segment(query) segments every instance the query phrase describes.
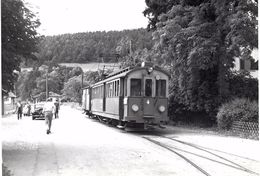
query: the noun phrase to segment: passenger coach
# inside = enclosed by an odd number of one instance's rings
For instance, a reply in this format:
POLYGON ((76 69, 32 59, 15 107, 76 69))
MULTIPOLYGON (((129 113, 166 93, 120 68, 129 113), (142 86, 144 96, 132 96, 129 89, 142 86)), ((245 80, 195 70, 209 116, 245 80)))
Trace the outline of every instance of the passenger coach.
POLYGON ((120 127, 140 127, 146 129, 152 126, 160 126, 168 121, 168 116, 167 112, 168 106, 168 90, 169 74, 165 71, 156 66, 155 66, 150 63, 143 63, 138 67, 132 68, 128 68, 112 74, 108 76, 103 80, 83 89, 82 106, 87 115, 91 117, 96 117, 103 121, 111 123, 120 127))

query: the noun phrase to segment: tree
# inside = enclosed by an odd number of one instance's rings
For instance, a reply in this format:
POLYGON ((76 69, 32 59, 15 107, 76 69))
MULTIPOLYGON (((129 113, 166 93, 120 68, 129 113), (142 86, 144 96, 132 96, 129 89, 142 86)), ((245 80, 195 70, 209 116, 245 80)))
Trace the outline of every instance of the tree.
POLYGON ((23 100, 31 99, 31 96, 34 95, 34 92, 37 87, 36 79, 41 76, 40 71, 39 73, 38 69, 35 69, 31 71, 30 72, 26 71, 20 73, 19 76, 18 80, 15 85, 16 86, 16 90, 17 96, 18 96, 23 100))
POLYGON ((79 102, 80 104, 81 100, 82 92, 81 87, 82 89, 81 84, 81 76, 75 76, 71 78, 64 84, 64 89, 61 91, 63 92, 63 96, 68 99, 71 99, 72 101, 79 102))
POLYGON ((144 16, 146 16, 149 20, 147 27, 148 31, 152 30, 152 31, 156 29, 156 23, 160 21, 159 20, 158 17, 163 13, 165 13, 170 10, 173 5, 180 2, 180 0, 175 1, 171 0, 145 0, 147 6, 145 10, 143 12, 144 16))
POLYGON ((37 47, 38 37, 36 29, 40 24, 39 20, 35 18, 35 16, 29 9, 25 7, 23 1, 19 0, 1 0, 1 7, 2 15, 1 13, 2 35, 2 88, 6 91, 13 91, 14 87, 14 83, 17 79, 17 73, 13 71, 20 71, 20 65, 22 58, 27 59, 36 59, 33 53, 37 51, 37 47))
POLYGON ((84 75, 83 86, 87 86, 93 84, 101 79, 101 74, 100 76, 99 71, 94 71, 96 72, 90 71, 88 71, 84 73, 84 75))
POLYGON ((38 56, 40 63, 46 64, 47 62, 58 63, 66 62, 75 63, 100 62, 118 62, 119 53, 121 57, 123 57, 129 54, 129 43, 131 40, 132 48, 133 53, 135 50, 147 48, 148 50, 152 48, 153 44, 151 33, 141 28, 142 29, 126 30, 122 31, 96 32, 91 32, 71 34, 64 34, 56 36, 47 36, 42 39, 39 45, 39 51, 38 56), (122 47, 122 50, 119 48, 122 47))
POLYGON ((82 68, 80 67, 76 67, 72 68, 72 69, 69 74, 70 77, 78 76, 82 74, 83 72, 82 68))
POLYGON ((161 56, 170 66, 172 76, 171 83, 171 92, 174 101, 183 105, 187 110, 198 111, 204 111, 215 114, 217 106, 229 99, 230 93, 230 88, 228 78, 231 69, 234 65, 234 57, 239 57, 247 59, 251 58, 250 54, 253 49, 257 47, 258 30, 257 21, 257 1, 251 0, 247 1, 231 0, 185 0, 181 1, 175 0, 171 8, 166 12, 160 11, 156 25, 156 29, 153 36, 156 41, 154 47, 161 56))

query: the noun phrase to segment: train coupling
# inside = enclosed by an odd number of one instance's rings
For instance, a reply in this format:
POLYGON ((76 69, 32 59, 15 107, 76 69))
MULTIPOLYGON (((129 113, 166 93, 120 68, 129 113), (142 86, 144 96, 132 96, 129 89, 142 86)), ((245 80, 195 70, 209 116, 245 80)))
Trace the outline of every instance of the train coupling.
POLYGON ((145 130, 152 130, 160 128, 160 129, 164 129, 167 127, 160 125, 162 124, 157 125, 151 124, 145 124, 144 127, 145 130))
POLYGON ((123 123, 120 121, 118 125, 116 127, 120 129, 125 129, 127 125, 127 123, 123 123))
POLYGON ((162 129, 165 129, 166 127, 161 125, 160 123, 158 126, 158 127, 162 129))
POLYGON ((117 125, 117 128, 121 129, 125 129, 126 128, 126 124, 124 125, 117 125))

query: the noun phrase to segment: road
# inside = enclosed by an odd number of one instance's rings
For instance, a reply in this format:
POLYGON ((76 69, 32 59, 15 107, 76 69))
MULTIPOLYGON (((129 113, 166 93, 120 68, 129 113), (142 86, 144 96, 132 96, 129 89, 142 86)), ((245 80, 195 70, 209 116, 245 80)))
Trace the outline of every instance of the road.
POLYGON ((61 106, 60 118, 53 121, 52 134, 46 135, 46 128, 44 120, 32 120, 31 117, 24 117, 19 122, 13 114, 2 119, 2 156, 4 164, 11 172, 15 176, 72 176, 76 175, 99 176, 107 175, 114 176, 152 176, 161 175, 165 176, 176 175, 194 176, 199 175, 228 175, 226 176, 235 175, 259 175, 260 171, 260 161, 258 156, 259 148, 259 141, 258 141, 200 133, 185 129, 174 127, 168 127, 163 130, 156 130, 152 132, 128 132, 112 127, 107 126, 92 119, 86 118, 80 111, 69 106, 61 106))

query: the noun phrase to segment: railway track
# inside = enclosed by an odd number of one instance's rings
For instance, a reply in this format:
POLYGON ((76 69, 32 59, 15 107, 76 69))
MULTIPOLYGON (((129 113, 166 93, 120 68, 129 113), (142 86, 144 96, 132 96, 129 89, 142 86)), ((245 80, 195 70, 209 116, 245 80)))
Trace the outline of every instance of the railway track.
MULTIPOLYGON (((213 171, 214 165, 217 168, 223 168, 223 170, 227 170, 230 172, 234 171, 243 175, 260 175, 260 174, 249 169, 239 164, 228 157, 221 156, 216 150, 207 148, 197 145, 169 137, 161 135, 158 135, 154 136, 142 136, 142 139, 143 138, 154 144, 159 146, 176 155, 184 160, 204 175, 208 176, 215 175, 217 174, 213 171), (208 167, 209 163, 213 167, 208 167), (204 160, 207 162, 202 162, 202 160, 204 160)), ((248 158, 242 157, 243 160, 251 160, 251 162, 258 162, 259 164, 259 161, 252 160, 248 158)), ((235 155, 231 157, 240 157, 236 155, 235 155)), ((220 172, 219 170, 216 171, 220 172)))
POLYGON ((206 171, 196 164, 190 160, 189 159, 178 152, 169 147, 168 146, 161 143, 157 141, 147 137, 142 137, 149 141, 166 149, 171 152, 175 153, 177 155, 182 158, 190 164, 197 169, 202 173, 207 176, 211 176, 210 174, 206 172, 206 171))

